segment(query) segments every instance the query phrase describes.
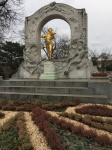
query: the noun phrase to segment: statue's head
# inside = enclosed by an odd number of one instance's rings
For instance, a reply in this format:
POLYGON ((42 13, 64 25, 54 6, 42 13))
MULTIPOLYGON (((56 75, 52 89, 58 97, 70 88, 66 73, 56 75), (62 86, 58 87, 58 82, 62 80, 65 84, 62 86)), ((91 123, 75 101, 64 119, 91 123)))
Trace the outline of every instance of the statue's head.
POLYGON ((48 31, 49 32, 51 33, 53 30, 52 28, 49 28, 48 31))

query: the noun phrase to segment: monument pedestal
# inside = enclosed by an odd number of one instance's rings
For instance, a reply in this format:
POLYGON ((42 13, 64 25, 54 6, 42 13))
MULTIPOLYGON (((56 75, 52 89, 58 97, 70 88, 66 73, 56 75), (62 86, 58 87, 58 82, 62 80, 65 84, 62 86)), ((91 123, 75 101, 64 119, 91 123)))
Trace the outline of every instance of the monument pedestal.
POLYGON ((54 63, 50 61, 46 61, 45 63, 44 61, 44 72, 45 73, 41 74, 40 79, 49 79, 53 80, 54 79, 58 79, 59 77, 58 78, 58 73, 56 73, 55 67, 54 63))

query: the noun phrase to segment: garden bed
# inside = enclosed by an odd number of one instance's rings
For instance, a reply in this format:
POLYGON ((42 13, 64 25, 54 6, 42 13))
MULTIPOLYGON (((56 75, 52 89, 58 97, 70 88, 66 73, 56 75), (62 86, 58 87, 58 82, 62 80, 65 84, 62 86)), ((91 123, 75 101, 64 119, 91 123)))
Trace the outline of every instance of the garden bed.
POLYGON ((76 150, 80 149, 82 150, 86 149, 91 150, 108 150, 112 149, 112 120, 111 116, 112 106, 110 105, 103 105, 99 104, 95 105, 89 104, 80 104, 79 101, 66 102, 53 104, 43 103, 37 102, 39 103, 26 102, 4 101, 0 101, 1 114, 4 116, 0 118, 0 133, 2 138, 0 138, 0 149, 2 146, 2 150, 5 150, 8 145, 8 150, 12 149, 13 144, 15 149, 30 150, 76 150), (10 143, 9 145, 5 144, 6 142, 10 143), (13 135, 11 137, 8 138, 9 135, 13 135), (12 111, 6 111, 10 109, 12 111))
POLYGON ((108 74, 103 72, 100 72, 96 73, 92 73, 91 76, 94 77, 107 77, 108 75, 108 74))

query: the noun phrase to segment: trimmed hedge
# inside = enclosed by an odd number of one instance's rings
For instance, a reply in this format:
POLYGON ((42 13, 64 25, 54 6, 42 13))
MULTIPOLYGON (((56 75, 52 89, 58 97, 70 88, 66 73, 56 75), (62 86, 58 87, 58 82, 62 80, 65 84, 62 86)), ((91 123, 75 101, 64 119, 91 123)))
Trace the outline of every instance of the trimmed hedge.
POLYGON ((25 103, 17 101, 0 101, 0 108, 1 110, 14 111, 24 111, 31 112, 34 108, 38 107, 42 108, 46 110, 52 111, 56 110, 54 111, 58 110, 56 111, 62 111, 62 110, 67 108, 69 106, 76 106, 80 104, 80 102, 76 100, 69 102, 64 102, 56 104, 49 104, 35 103, 31 103, 25 102, 27 103, 23 102, 25 103))
POLYGON ((94 77, 107 77, 109 75, 107 73, 99 72, 97 73, 92 73, 91 76, 94 77))
POLYGON ((111 109, 104 105, 103 106, 97 105, 90 105, 88 106, 82 106, 81 108, 77 108, 75 109, 76 113, 83 114, 85 114, 97 116, 102 116, 105 117, 103 116, 108 117, 112 117, 112 109, 111 109))

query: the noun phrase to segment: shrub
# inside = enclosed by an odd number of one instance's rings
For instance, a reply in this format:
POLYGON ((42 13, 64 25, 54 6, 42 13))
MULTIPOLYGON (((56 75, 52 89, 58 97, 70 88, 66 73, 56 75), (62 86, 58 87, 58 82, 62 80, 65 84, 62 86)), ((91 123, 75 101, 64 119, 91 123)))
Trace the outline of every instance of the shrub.
POLYGON ((107 145, 108 143, 108 145, 111 144, 112 144, 110 138, 105 134, 100 135, 96 136, 95 140, 100 144, 103 145, 107 145))
POLYGON ((72 113, 67 113, 67 117, 71 119, 74 119, 74 114, 72 113))
POLYGON ((47 104, 42 106, 43 109, 51 111, 55 110, 56 112, 56 110, 59 111, 61 110, 59 109, 65 109, 70 106, 76 106, 80 104, 80 101, 76 100, 75 101, 69 102, 64 102, 57 104, 47 104))
POLYGON ((82 122, 87 124, 90 125, 91 125, 92 120, 91 119, 89 116, 86 116, 82 118, 82 122))
POLYGON ((72 126, 71 131, 73 132, 71 133, 76 133, 81 134, 82 130, 84 130, 82 126, 80 125, 78 126, 72 126))
POLYGON ((100 117, 93 117, 91 116, 92 121, 100 123, 104 123, 104 120, 100 117))
POLYGON ((103 72, 99 72, 97 73, 92 73, 91 76, 94 77, 107 77, 108 74, 103 72))
POLYGON ((92 127, 99 129, 103 129, 103 124, 95 122, 92 121, 91 124, 92 127))
POLYGON ((12 111, 16 111, 16 108, 13 106, 7 105, 3 107, 2 106, 2 110, 12 111))
POLYGON ((0 101, 0 109, 3 109, 1 108, 7 104, 7 101, 0 101))
POLYGON ((103 128, 107 131, 111 132, 112 134, 112 124, 110 124, 104 123, 103 128))
POLYGON ((60 115, 60 116, 67 117, 68 117, 68 113, 64 112, 63 111, 60 115))
POLYGON ((91 129, 85 129, 83 130, 82 130, 81 134, 86 137, 89 138, 93 138, 93 140, 96 136, 97 135, 95 131, 91 129))
POLYGON ((83 114, 87 114, 91 115, 100 116, 112 117, 112 109, 108 108, 109 107, 102 105, 104 106, 95 105, 91 105, 89 106, 82 106, 81 108, 77 108, 75 109, 76 113, 83 114))
POLYGON ((77 121, 82 121, 82 116, 79 114, 74 114, 74 119, 77 121))

